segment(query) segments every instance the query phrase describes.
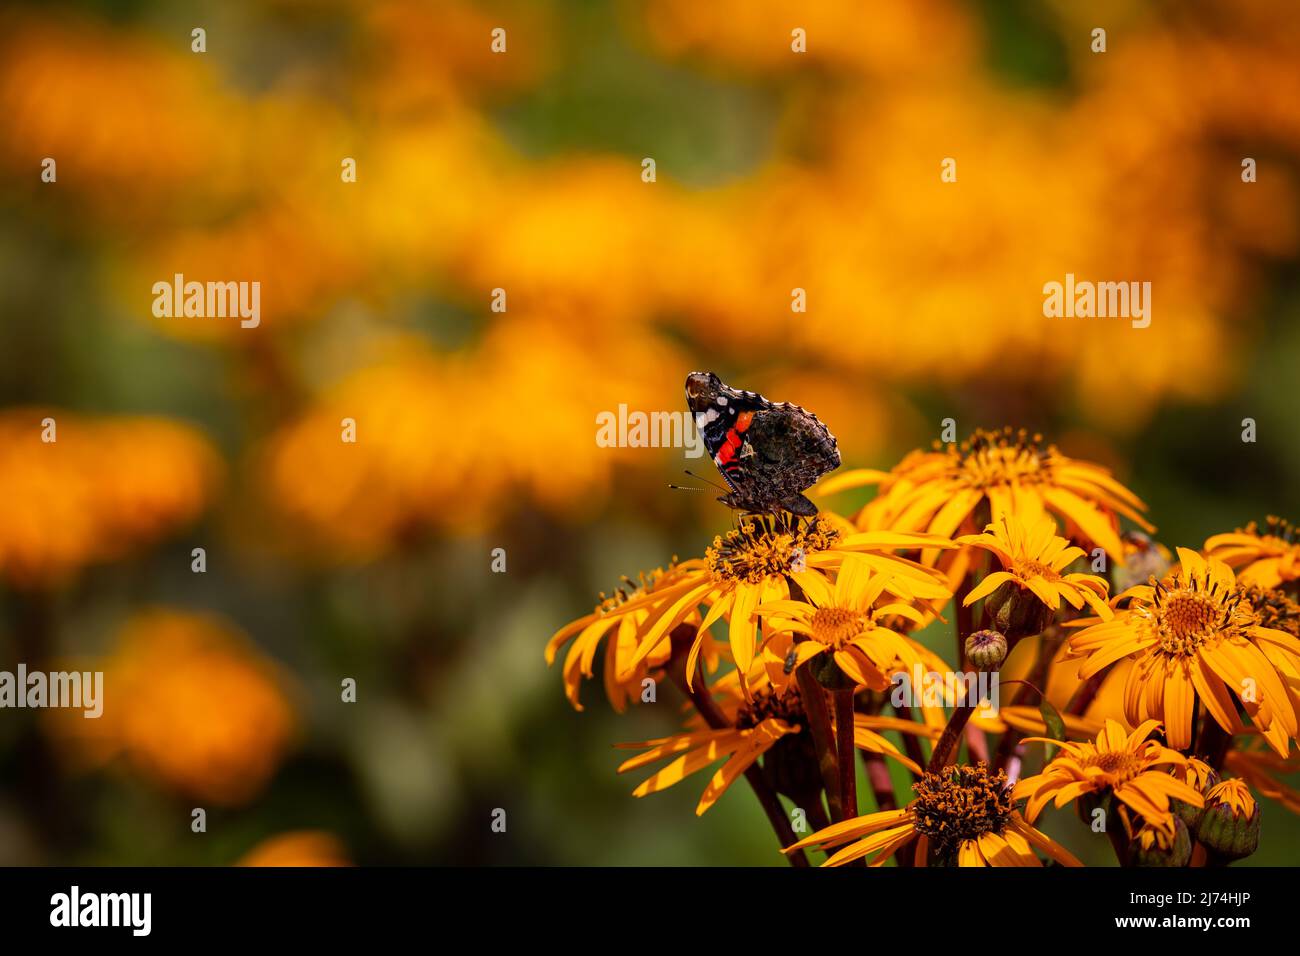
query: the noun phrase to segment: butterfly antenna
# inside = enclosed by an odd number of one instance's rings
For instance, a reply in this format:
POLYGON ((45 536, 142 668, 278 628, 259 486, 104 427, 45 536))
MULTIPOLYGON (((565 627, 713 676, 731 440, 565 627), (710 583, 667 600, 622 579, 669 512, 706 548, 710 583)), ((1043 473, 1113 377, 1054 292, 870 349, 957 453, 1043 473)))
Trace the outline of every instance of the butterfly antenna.
POLYGON ((704 482, 721 491, 725 494, 731 492, 730 488, 720 485, 713 481, 698 475, 688 469, 684 471, 688 476, 704 482))

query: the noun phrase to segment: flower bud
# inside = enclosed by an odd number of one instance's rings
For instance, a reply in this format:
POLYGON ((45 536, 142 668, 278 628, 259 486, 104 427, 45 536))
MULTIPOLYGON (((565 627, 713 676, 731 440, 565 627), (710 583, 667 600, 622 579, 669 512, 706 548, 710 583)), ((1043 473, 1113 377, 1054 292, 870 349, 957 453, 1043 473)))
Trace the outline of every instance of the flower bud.
POLYGON ((985 611, 993 626, 1013 642, 1022 638, 1040 634, 1053 620, 1055 609, 1046 605, 1034 592, 1012 581, 1007 581, 995 590, 986 600, 985 611))
POLYGON ((1206 806, 1196 830, 1197 839, 1211 852, 1228 861, 1241 859, 1252 854, 1258 848, 1261 816, 1260 809, 1244 783, 1237 779, 1228 779, 1211 788, 1206 795, 1206 806))
POLYGON ((999 668, 1007 655, 1008 646, 1006 638, 996 630, 982 630, 973 633, 967 637, 964 647, 967 659, 981 671, 991 671, 999 668))
MULTIPOLYGON (((1182 776, 1183 781, 1203 794, 1220 782, 1219 774, 1210 766, 1197 758, 1193 757, 1188 759, 1188 768, 1182 776)), ((1170 799, 1171 811, 1187 825, 1191 833, 1195 833, 1205 810, 1205 806, 1196 806, 1177 799, 1170 799)))
POLYGON ((1191 835, 1181 819, 1173 817, 1174 830, 1172 834, 1167 830, 1149 825, 1144 826, 1135 836, 1130 851, 1132 865, 1140 867, 1185 867, 1190 860, 1192 851, 1191 835))

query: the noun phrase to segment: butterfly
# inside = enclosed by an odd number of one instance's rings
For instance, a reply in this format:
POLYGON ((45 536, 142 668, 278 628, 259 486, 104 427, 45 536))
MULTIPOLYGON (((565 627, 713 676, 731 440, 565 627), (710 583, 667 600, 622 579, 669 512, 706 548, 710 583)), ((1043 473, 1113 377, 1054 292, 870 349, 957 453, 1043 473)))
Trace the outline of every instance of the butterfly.
POLYGON ((685 387, 688 407, 708 450, 731 492, 717 499, 727 505, 747 512, 779 514, 783 510, 799 516, 815 517, 818 507, 801 492, 842 463, 835 438, 813 413, 793 403, 775 403, 754 392, 732 388, 711 372, 694 372, 687 376, 685 387))

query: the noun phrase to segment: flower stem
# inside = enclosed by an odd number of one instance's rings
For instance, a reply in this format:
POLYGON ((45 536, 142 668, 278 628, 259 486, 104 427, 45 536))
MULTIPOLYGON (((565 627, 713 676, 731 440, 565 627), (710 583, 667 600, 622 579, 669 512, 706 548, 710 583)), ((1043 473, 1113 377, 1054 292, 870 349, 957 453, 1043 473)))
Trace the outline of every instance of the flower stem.
POLYGON ((835 710, 835 732, 840 798, 841 820, 854 819, 858 814, 856 768, 854 737, 854 689, 850 687, 832 691, 835 710))
POLYGON ((805 664, 796 669, 795 674, 804 711, 808 719, 809 727, 817 753, 828 805, 832 819, 838 822, 843 819, 836 743, 832 732, 830 716, 826 701, 826 692, 813 675, 809 666, 805 664))
POLYGON ((956 706, 940 738, 935 745, 928 768, 928 772, 937 773, 953 761, 949 759, 953 754, 965 727, 976 708, 978 702, 963 702, 956 706))
POLYGON ((1203 726, 1200 736, 1199 751, 1204 754, 1206 762, 1216 770, 1221 770, 1228 751, 1232 743, 1232 736, 1224 730, 1212 716, 1207 712, 1203 719, 1203 726))
MULTIPOLYGON (((672 653, 667 670, 677 687, 689 698, 707 725, 712 729, 722 729, 733 726, 714 699, 701 673, 692 687, 688 686, 685 663, 695 636, 695 626, 683 624, 674 629, 670 636, 672 653)), ((759 766, 754 764, 745 770, 744 774, 765 812, 782 848, 790 847, 797 839, 777 795, 768 784, 759 766)), ((791 865, 797 867, 809 867, 808 859, 802 849, 786 855, 791 865)))

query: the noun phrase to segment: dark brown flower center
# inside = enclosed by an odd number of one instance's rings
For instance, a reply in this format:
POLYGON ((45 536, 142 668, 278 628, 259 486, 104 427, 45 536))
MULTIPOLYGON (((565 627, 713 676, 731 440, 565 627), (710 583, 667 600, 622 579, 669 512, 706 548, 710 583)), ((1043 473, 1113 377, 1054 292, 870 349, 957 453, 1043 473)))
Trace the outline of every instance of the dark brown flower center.
POLYGON ((803 570, 803 563, 809 554, 830 548, 839 536, 820 516, 806 523, 788 525, 767 516, 752 516, 744 521, 740 527, 715 538, 705 554, 706 563, 713 580, 721 585, 742 582, 757 584, 769 577, 803 570))
POLYGON ((755 692, 752 700, 741 707, 737 714, 736 725, 737 729, 748 729, 756 726, 764 720, 774 718, 793 724, 803 725, 805 718, 798 691, 792 687, 784 694, 779 696, 767 689, 755 692))
POLYGON ((986 764, 982 762, 977 766, 950 767, 939 773, 927 773, 913 787, 916 797, 913 809, 916 830, 927 836, 940 856, 952 854, 965 841, 990 833, 1001 834, 1006 827, 1014 807, 1006 773, 991 774, 986 764))

